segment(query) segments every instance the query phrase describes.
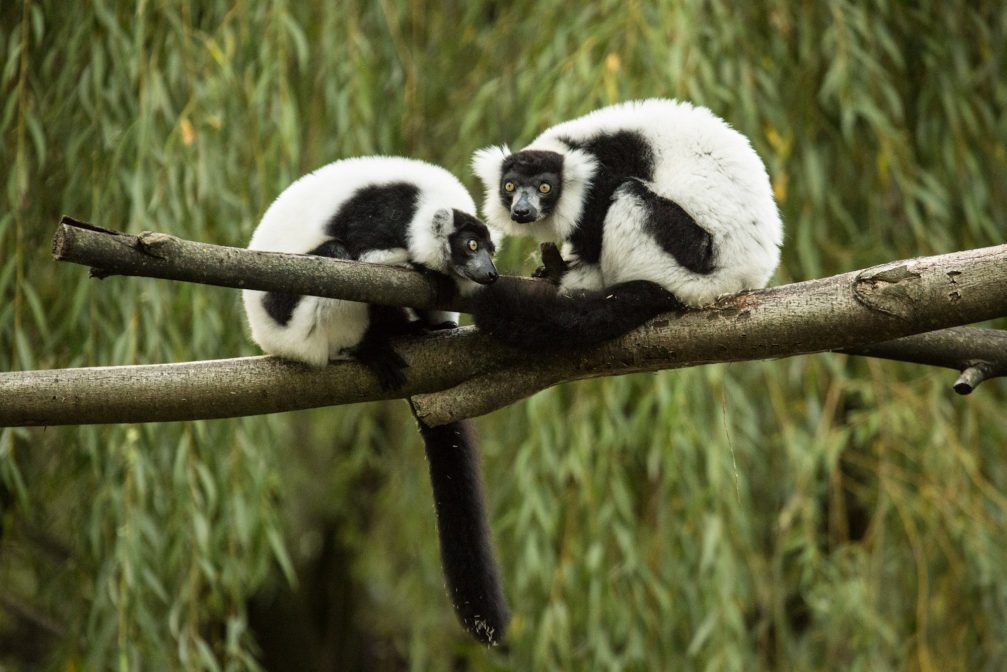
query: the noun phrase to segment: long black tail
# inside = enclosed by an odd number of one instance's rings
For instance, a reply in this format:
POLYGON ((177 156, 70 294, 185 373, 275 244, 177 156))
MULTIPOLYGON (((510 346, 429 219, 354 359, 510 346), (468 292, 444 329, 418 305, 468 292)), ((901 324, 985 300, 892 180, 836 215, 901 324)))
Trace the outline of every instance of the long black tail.
POLYGON ((553 286, 547 283, 514 282, 505 277, 477 293, 474 299, 474 319, 477 326, 499 340, 518 347, 533 350, 558 350, 595 345, 625 334, 661 313, 682 308, 675 296, 656 283, 641 280, 616 284, 602 290, 568 296, 559 294, 553 286))
POLYGON ((430 428, 417 417, 417 422, 425 444, 435 505, 442 563, 450 599, 463 626, 480 642, 486 645, 496 645, 503 642, 510 619, 510 611, 503 593, 499 572, 494 555, 483 496, 477 447, 469 422, 458 422, 430 428))

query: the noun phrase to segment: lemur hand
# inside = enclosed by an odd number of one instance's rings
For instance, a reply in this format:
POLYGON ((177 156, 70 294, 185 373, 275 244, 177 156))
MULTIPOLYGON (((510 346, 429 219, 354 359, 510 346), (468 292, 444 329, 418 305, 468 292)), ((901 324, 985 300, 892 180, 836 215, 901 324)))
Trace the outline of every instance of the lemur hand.
POLYGON ((539 267, 533 272, 532 277, 539 278, 543 278, 556 285, 560 285, 563 277, 568 269, 566 262, 564 261, 558 248, 554 243, 548 242, 544 242, 540 244, 540 253, 543 261, 543 265, 539 267))

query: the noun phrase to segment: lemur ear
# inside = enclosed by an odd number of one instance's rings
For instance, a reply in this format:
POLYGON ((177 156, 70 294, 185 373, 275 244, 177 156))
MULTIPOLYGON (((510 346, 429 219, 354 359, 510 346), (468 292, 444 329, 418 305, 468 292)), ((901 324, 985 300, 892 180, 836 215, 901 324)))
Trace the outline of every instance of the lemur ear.
POLYGON ((452 210, 446 208, 442 208, 434 211, 432 218, 433 230, 437 236, 446 235, 451 232, 453 227, 454 217, 452 210))
POLYGON ((507 145, 485 147, 474 152, 471 162, 473 172, 488 186, 494 186, 500 181, 502 161, 512 153, 507 145))

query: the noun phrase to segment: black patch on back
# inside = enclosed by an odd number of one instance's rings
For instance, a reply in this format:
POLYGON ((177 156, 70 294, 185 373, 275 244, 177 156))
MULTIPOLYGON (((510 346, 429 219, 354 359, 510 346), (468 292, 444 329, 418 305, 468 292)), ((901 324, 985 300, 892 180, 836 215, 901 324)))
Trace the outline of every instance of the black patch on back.
MULTIPOLYGON (((301 295, 276 292, 267 292, 262 298, 263 306, 270 317, 281 326, 285 326, 289 321, 301 298, 301 295)), ((343 259, 350 259, 349 251, 338 240, 329 240, 307 253, 312 255, 343 259)))
POLYGON ((321 256, 338 259, 349 259, 350 255, 349 251, 341 241, 333 239, 325 242, 314 249, 306 253, 310 255, 321 256))
POLYGON ((704 229, 679 205, 650 191, 645 185, 635 179, 625 183, 624 189, 641 200, 649 212, 644 224, 645 229, 663 249, 674 257, 677 262, 690 271, 701 274, 709 274, 715 269, 713 237, 704 229))
POLYGON ((570 147, 587 152, 595 157, 599 165, 586 199, 579 222, 570 239, 575 252, 582 261, 595 264, 600 260, 603 235, 603 224, 616 189, 630 178, 652 180, 655 160, 651 146, 641 134, 633 131, 619 131, 614 133, 599 134, 585 141, 574 141, 567 138, 559 139, 570 147))
POLYGON ((361 188, 345 201, 326 226, 326 234, 342 242, 353 260, 370 251, 407 247, 408 226, 416 213, 419 189, 415 184, 399 182, 382 185, 375 185, 361 188))

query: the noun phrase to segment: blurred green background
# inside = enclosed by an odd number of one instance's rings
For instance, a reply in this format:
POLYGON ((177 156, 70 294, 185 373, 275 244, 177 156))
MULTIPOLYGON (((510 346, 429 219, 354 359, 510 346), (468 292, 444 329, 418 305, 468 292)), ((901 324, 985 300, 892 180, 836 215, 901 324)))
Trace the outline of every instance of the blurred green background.
MULTIPOLYGON (((1007 668, 1007 383, 991 381, 965 399, 951 393, 952 371, 834 355, 737 365, 721 365, 565 385, 478 421, 495 534, 514 617, 509 655, 481 650, 457 626, 442 586, 430 493, 422 451, 404 402, 372 404, 226 421, 0 430, 0 670, 756 670, 1001 670, 1007 668)), ((86 279, 85 268, 52 262, 48 243, 61 213, 131 232, 150 229, 217 244, 244 245, 269 201, 298 175, 337 158, 370 153, 405 154, 445 165, 475 190, 467 159, 475 148, 503 141, 519 147, 549 125, 612 102, 649 96, 682 97, 708 106, 750 137, 769 168, 788 232, 777 283, 820 277, 894 259, 1003 243, 1007 200, 1007 5, 999 2, 619 2, 565 3, 398 0, 371 2, 2 2, 0 6, 0 370, 184 361, 255 354, 246 335, 237 291, 137 278, 86 279)), ((500 257, 503 270, 527 273, 534 265, 529 241, 510 241, 500 257)))

